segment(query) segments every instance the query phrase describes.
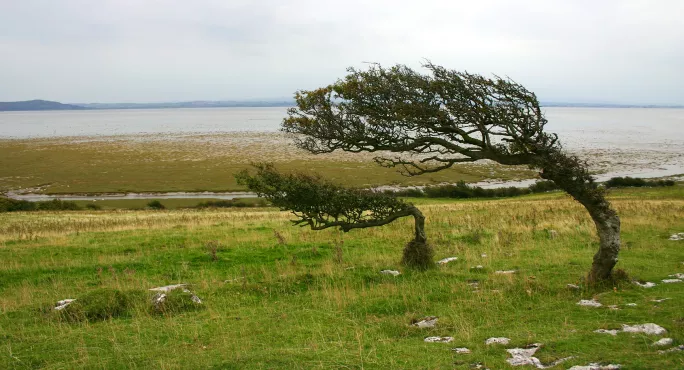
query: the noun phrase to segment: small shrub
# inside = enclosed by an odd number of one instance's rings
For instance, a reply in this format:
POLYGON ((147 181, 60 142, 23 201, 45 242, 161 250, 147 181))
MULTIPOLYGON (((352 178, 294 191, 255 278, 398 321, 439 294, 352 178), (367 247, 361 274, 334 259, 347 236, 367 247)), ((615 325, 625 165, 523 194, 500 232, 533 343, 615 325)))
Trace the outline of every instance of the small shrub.
POLYGON ((9 212, 28 211, 32 211, 36 209, 36 205, 32 202, 21 200, 17 200, 5 197, 0 197, 0 212, 9 212))
POLYGON ((135 300, 135 296, 140 294, 137 292, 130 292, 127 294, 115 289, 107 288, 103 288, 89 292, 78 298, 59 313, 69 321, 101 321, 125 315, 132 306, 135 300))
POLYGON ((148 208, 161 210, 167 208, 158 200, 153 200, 149 202, 148 201, 147 206, 148 208))
POLYGON ((434 266, 433 258, 434 256, 434 251, 431 245, 414 240, 412 240, 405 246, 401 262, 402 265, 420 270, 426 270, 434 266))
POLYGON ((281 245, 285 245, 286 241, 283 235, 276 230, 274 228, 273 233, 274 231, 274 235, 278 241, 278 244, 281 245))
POLYGON ((614 177, 605 182, 605 186, 609 188, 624 187, 659 187, 674 186, 675 182, 672 180, 647 180, 639 178, 625 177, 614 177))
POLYGON ((175 289, 166 293, 159 293, 152 298, 151 303, 152 303, 151 308, 152 313, 163 314, 167 315, 197 310, 203 307, 202 304, 195 301, 196 297, 192 292, 181 289, 175 289), (158 299, 163 294, 164 298, 159 303, 158 299))
POLYGON ((211 200, 203 202, 198 203, 194 208, 231 208, 238 207, 236 208, 251 207, 265 207, 269 204, 265 199, 260 199, 249 201, 242 199, 231 199, 229 200, 217 200, 215 201, 211 200))
POLYGON ((559 187, 552 181, 545 180, 543 181, 538 181, 534 184, 531 185, 527 188, 529 189, 531 193, 540 193, 552 191, 557 190, 559 190, 559 187))
POLYGON ((208 253, 212 260, 213 261, 217 261, 218 257, 217 253, 220 247, 220 243, 217 241, 209 241, 205 246, 206 249, 208 253))
POLYGON ((85 208, 89 210, 100 210, 103 208, 98 204, 93 203, 89 203, 85 205, 85 208))

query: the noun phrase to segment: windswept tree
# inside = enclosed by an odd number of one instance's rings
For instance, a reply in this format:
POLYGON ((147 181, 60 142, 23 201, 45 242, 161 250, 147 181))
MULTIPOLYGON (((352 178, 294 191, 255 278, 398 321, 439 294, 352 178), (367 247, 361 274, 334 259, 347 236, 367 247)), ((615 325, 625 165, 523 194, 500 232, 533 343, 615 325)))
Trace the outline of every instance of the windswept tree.
POLYGON ((563 151, 556 134, 544 132, 546 122, 535 94, 511 80, 497 77, 491 78, 447 69, 427 62, 428 74, 422 74, 402 65, 387 68, 374 64, 366 70, 349 69, 346 77, 328 86, 314 90, 296 92, 296 107, 290 109, 282 127, 283 131, 294 134, 299 147, 316 154, 341 150, 349 152, 379 152, 376 162, 387 167, 397 167, 405 175, 414 176, 446 169, 461 163, 487 159, 506 165, 526 165, 540 170, 540 177, 553 181, 587 209, 597 228, 600 244, 588 277, 591 282, 609 279, 620 249, 620 220, 587 170, 585 162, 563 151))
POLYGON ((414 238, 404 248, 402 262, 406 266, 425 270, 433 265, 433 250, 428 243, 424 229, 425 218, 418 208, 391 195, 364 190, 347 188, 333 184, 318 177, 300 173, 284 174, 276 170, 272 164, 255 164, 256 173, 244 170, 236 175, 238 183, 246 186, 260 197, 267 199, 275 206, 283 210, 291 211, 297 219, 292 221, 295 225, 308 226, 313 230, 321 230, 329 228, 338 228, 345 232, 355 229, 383 226, 403 217, 413 216, 415 223, 414 238))

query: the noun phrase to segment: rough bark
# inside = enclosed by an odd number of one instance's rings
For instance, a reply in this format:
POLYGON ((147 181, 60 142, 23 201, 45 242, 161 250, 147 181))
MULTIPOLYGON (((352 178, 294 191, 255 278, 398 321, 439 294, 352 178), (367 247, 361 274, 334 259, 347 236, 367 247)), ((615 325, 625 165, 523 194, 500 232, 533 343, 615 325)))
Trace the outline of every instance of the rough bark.
POLYGON ((600 242, 599 249, 594 256, 591 270, 588 275, 588 282, 595 282, 609 280, 612 276, 612 270, 618 261, 618 254, 621 246, 620 235, 620 220, 617 213, 606 199, 603 189, 599 188, 587 170, 587 166, 576 157, 564 153, 559 149, 552 149, 541 153, 540 158, 537 164, 543 171, 539 174, 542 178, 554 181, 558 186, 569 194, 586 208, 595 224, 600 242))
POLYGON ((415 234, 414 239, 407 244, 403 251, 402 264, 409 267, 424 270, 434 266, 433 258, 434 254, 432 247, 428 243, 424 229, 425 217, 417 208, 412 206, 409 210, 414 219, 415 225, 415 234))

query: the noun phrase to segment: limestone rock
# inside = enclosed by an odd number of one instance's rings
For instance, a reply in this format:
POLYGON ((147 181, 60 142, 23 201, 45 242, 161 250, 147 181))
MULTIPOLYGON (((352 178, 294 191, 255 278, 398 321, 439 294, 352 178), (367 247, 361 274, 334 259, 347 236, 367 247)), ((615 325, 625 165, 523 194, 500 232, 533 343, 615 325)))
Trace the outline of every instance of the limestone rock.
POLYGON ((442 265, 444 265, 450 262, 458 260, 458 257, 450 257, 442 259, 438 261, 437 260, 437 264, 442 265))
POLYGON ((581 306, 596 307, 601 307, 602 305, 601 303, 592 299, 593 300, 581 300, 576 304, 581 306))
POLYGON ((424 342, 429 343, 449 343, 453 341, 453 337, 444 337, 432 336, 424 339, 424 342))
POLYGON ((430 328, 435 326, 438 320, 438 318, 434 316, 430 316, 412 324, 412 326, 415 326, 419 328, 430 328))
POLYGON ((648 324, 635 325, 631 325, 633 326, 623 324, 622 327, 623 327, 622 331, 632 333, 644 333, 650 335, 659 335, 663 334, 667 332, 667 330, 660 326, 656 324, 652 323, 646 323, 648 324))
POLYGON ((490 337, 492 338, 488 338, 485 342, 486 345, 499 344, 506 345, 510 343, 510 339, 505 337, 490 337))
POLYGON ((62 310, 72 303, 76 299, 65 299, 57 302, 55 307, 54 308, 54 309, 59 311, 62 310))

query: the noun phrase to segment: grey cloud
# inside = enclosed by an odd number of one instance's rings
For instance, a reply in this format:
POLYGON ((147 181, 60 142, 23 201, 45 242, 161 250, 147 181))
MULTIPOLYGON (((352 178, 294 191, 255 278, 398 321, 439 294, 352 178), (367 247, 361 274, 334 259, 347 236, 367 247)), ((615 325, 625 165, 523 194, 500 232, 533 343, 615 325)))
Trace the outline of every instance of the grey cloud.
POLYGON ((150 0, 0 0, 0 100, 43 98, 71 102, 108 101, 158 101, 204 99, 229 99, 290 96, 294 90, 327 84, 342 76, 347 66, 363 66, 362 62, 400 63, 418 67, 424 57, 451 68, 510 76, 532 89, 544 100, 684 104, 684 76, 679 66, 684 63, 684 27, 678 17, 684 13, 684 3, 676 0, 648 1, 627 0, 595 1, 532 0, 508 1, 359 1, 292 0, 288 1, 150 0))

